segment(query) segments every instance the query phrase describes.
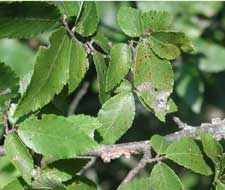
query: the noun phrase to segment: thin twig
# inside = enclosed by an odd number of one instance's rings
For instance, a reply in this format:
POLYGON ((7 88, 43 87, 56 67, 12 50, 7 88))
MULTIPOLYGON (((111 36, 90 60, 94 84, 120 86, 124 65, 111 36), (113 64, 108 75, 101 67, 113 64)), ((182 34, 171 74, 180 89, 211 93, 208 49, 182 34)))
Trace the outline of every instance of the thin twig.
POLYGON ((120 185, 120 186, 126 183, 135 177, 140 171, 141 170, 144 168, 145 168, 146 164, 147 164, 151 157, 151 153, 150 146, 149 147, 144 154, 142 159, 139 162, 136 167, 131 170, 130 171, 128 174, 123 180, 120 185))
POLYGON ((3 113, 3 124, 5 132, 5 134, 8 134, 9 132, 8 119, 8 117, 7 113, 3 113))
POLYGON ((82 98, 87 92, 88 88, 90 84, 88 81, 85 81, 82 86, 80 90, 76 95, 72 101, 72 102, 69 107, 68 112, 68 116, 72 115, 72 113, 73 115, 79 103, 82 98))

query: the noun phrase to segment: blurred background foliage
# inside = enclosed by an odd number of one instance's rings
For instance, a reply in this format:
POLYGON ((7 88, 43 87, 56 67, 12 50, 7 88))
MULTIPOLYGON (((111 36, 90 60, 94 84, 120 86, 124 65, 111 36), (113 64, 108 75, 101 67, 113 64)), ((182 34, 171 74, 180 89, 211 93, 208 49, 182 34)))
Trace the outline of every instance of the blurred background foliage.
MULTIPOLYGON (((158 134, 165 135, 178 129, 171 118, 175 115, 178 116, 184 121, 193 125, 197 125, 202 122, 206 122, 216 117, 224 118, 225 114, 225 92, 224 88, 225 80, 225 2, 134 2, 97 2, 101 20, 99 28, 112 43, 123 42, 127 42, 128 38, 120 30, 116 20, 116 15, 119 7, 125 5, 140 9, 144 11, 151 10, 165 10, 171 12, 174 16, 174 21, 171 27, 174 31, 181 31, 186 33, 192 40, 194 44, 195 50, 192 54, 185 54, 181 57, 172 63, 175 74, 175 85, 173 97, 178 107, 178 112, 167 117, 165 124, 157 120, 153 114, 144 109, 140 103, 136 100, 136 117, 132 128, 121 138, 120 142, 136 141, 149 139, 154 134, 158 134)), ((20 92, 23 93, 31 77, 37 51, 40 45, 48 45, 48 40, 49 34, 53 31, 48 32, 29 40, 3 39, 0 40, 0 60, 9 65, 16 73, 20 78, 20 92)), ((97 159, 94 163, 84 174, 90 178, 97 182, 103 190, 113 190, 126 175, 128 171, 137 164, 139 157, 133 157, 128 159, 124 158, 119 159, 107 164, 102 163, 102 161, 97 159)), ((96 115, 100 107, 97 91, 96 72, 93 64, 90 64, 89 70, 85 78, 82 83, 86 81, 90 81, 90 86, 87 92, 80 102, 75 114, 82 113, 96 115)), ((185 186, 185 190, 195 190, 210 189, 211 178, 198 175, 169 162, 168 164, 172 166, 179 175, 185 186)), ((42 113, 51 113, 63 115, 67 114, 68 108, 79 89, 69 96, 66 88, 48 104, 42 109, 42 113)), ((19 174, 12 165, 4 157, 0 159, 0 188, 12 179, 19 174)), ((151 166, 145 170, 139 176, 149 175, 151 166)), ((3 142, 3 131, 0 127, 0 138, 3 142)))

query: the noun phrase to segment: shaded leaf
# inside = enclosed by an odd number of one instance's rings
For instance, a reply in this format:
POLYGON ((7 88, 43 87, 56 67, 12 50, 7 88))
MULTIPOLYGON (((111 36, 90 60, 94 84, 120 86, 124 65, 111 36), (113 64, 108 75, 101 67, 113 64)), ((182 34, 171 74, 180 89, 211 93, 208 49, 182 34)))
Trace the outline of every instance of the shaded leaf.
POLYGON ((8 156, 2 156, 0 159, 0 188, 2 188, 14 180, 21 175, 20 174, 19 172, 9 160, 7 157, 8 156))
POLYGON ((1 24, 0 33, 0 39, 5 37, 10 38, 29 38, 52 28, 53 28, 60 24, 58 23, 60 15, 59 11, 55 5, 47 2, 6 2, 0 4, 0 26, 1 24))
POLYGON ((98 83, 99 91, 99 99, 101 104, 102 104, 110 98, 110 94, 112 93, 108 92, 105 92, 106 86, 106 78, 107 66, 105 61, 103 57, 100 53, 95 53, 97 54, 93 55, 94 65, 95 63, 95 68, 97 72, 98 83))
POLYGON ((182 50, 185 52, 190 52, 194 50, 193 45, 191 41, 185 34, 186 33, 178 32, 164 32, 159 31, 161 32, 153 32, 151 35, 161 41, 165 43, 173 44, 177 46, 182 50))
POLYGON ((97 34, 92 38, 96 44, 100 47, 101 47, 101 48, 104 52, 109 53, 110 49, 110 45, 109 47, 110 41, 109 42, 108 38, 105 37, 103 33, 97 32, 97 34))
POLYGON ((14 71, 8 66, 3 63, 0 62, 0 112, 5 111, 7 110, 8 106, 9 100, 17 95, 17 92, 19 87, 18 83, 19 79, 16 75, 14 71))
POLYGON ((196 113, 200 113, 202 104, 203 102, 203 94, 205 90, 203 81, 197 68, 196 62, 196 58, 192 60, 187 58, 186 60, 187 64, 183 64, 178 66, 177 69, 177 77, 175 90, 179 97, 181 97, 184 102, 190 107, 192 111, 196 113))
POLYGON ((35 111, 49 102, 53 98, 55 94, 58 94, 66 83, 68 78, 68 72, 69 67, 68 54, 69 38, 65 34, 64 28, 60 28, 60 29, 51 34, 50 41, 50 48, 43 48, 45 47, 40 48, 38 57, 37 57, 33 75, 29 86, 26 92, 20 100, 18 104, 17 108, 15 112, 15 117, 18 117, 31 111, 35 111))
POLYGON ((135 112, 135 104, 134 99, 132 93, 121 93, 111 98, 107 101, 103 105, 101 109, 98 114, 98 118, 102 125, 97 131, 98 131, 103 139, 101 143, 106 144, 112 144, 116 142, 131 126, 134 118, 135 112))
POLYGON ((68 158, 72 158, 78 155, 80 155, 94 149, 98 146, 97 143, 90 138, 83 131, 77 127, 71 125, 71 122, 67 121, 67 119, 61 116, 49 115, 45 115, 42 120, 38 120, 34 118, 24 121, 21 125, 18 131, 19 136, 28 147, 32 149, 36 152, 42 154, 46 156, 53 157, 56 159, 68 158), (45 144, 54 145, 54 149, 52 146, 47 146, 45 144), (73 145, 75 146, 70 146, 73 145))
POLYGON ((92 2, 84 1, 83 4, 82 11, 77 21, 76 28, 76 32, 85 37, 88 36, 92 35, 96 30, 99 22, 99 16, 96 5, 96 2, 92 2))
POLYGON ((151 145, 155 152, 160 155, 165 154, 168 147, 171 143, 165 140, 162 136, 158 135, 153 135, 151 138, 151 145))
POLYGON ((68 83, 69 89, 69 93, 73 92, 78 86, 81 81, 85 75, 89 65, 86 52, 84 48, 79 45, 81 44, 79 44, 72 39, 71 39, 68 46, 69 58, 69 78, 68 83))
POLYGON ((143 26, 145 30, 153 32, 158 31, 167 30, 171 24, 173 20, 173 19, 172 15, 168 12, 164 11, 147 11, 149 12, 144 12, 142 15, 143 22, 143 26))
POLYGON ((9 159, 20 172, 24 180, 29 184, 31 183, 32 174, 33 166, 33 160, 28 150, 22 142, 18 137, 17 135, 12 133, 12 134, 7 135, 4 145, 4 146, 6 153, 6 154, 9 159))
POLYGON ((117 16, 117 21, 122 31, 126 34, 131 37, 138 37, 142 35, 143 33, 142 13, 140 10, 129 7, 122 6, 119 10, 117 16))
POLYGON ((75 176, 74 181, 76 182, 72 184, 68 186, 67 185, 67 190, 76 190, 74 189, 81 190, 96 190, 97 188, 94 182, 93 182, 87 178, 82 176, 75 176))
POLYGON ((125 184, 121 185, 118 190, 132 190, 130 189, 135 190, 154 190, 150 187, 152 187, 151 184, 151 182, 149 178, 134 178, 134 179, 125 184))
POLYGON ((21 178, 17 178, 17 179, 11 182, 2 188, 1 190, 24 190, 25 188, 29 190, 29 187, 23 182, 21 178))
POLYGON ((173 170, 170 168, 165 164, 161 162, 160 162, 156 164, 152 170, 150 177, 151 185, 152 189, 157 190, 184 190, 184 188, 180 180, 173 170))
POLYGON ((12 68, 18 77, 22 78, 29 72, 33 70, 33 66, 35 61, 36 54, 28 47, 24 44, 17 40, 13 39, 1 39, 0 42, 0 60, 12 68))
POLYGON ((109 65, 107 72, 106 79, 106 91, 108 91, 114 88, 124 77, 128 72, 131 66, 131 56, 132 56, 130 48, 129 49, 128 45, 124 44, 120 43, 122 44, 117 44, 113 46, 110 52, 111 59, 109 65))
POLYGON ((57 1, 59 2, 54 2, 60 10, 61 14, 71 17, 72 16, 77 16, 80 8, 80 3, 75 1, 57 1))
POLYGON ((137 89, 138 96, 142 98, 141 103, 145 102, 150 109, 154 111, 156 115, 161 121, 165 121, 165 115, 170 112, 174 110, 174 104, 171 99, 170 104, 168 102, 170 94, 172 93, 174 80, 173 71, 169 61, 158 58, 153 52, 150 48, 151 48, 150 44, 146 43, 139 43, 137 49, 137 55, 135 60, 134 73, 134 83, 137 89))
POLYGON ((194 172, 202 174, 207 176, 212 174, 212 170, 211 169, 207 164, 203 158, 203 156, 198 146, 193 139, 188 137, 185 137, 172 143, 167 149, 166 153, 166 157, 183 166, 194 171, 194 172))
POLYGON ((172 60, 178 57, 180 54, 181 53, 179 48, 176 46, 172 44, 166 43, 163 42, 152 36, 151 35, 148 39, 148 43, 149 42, 154 53, 160 57, 160 58, 164 58, 168 60, 172 60))
POLYGON ((199 53, 202 55, 199 62, 199 69, 202 71, 211 73, 215 73, 220 72, 225 70, 225 61, 224 63, 225 57, 225 48, 217 44, 208 42, 204 40, 199 39, 194 42, 194 43, 196 50, 195 52, 199 53))
POLYGON ((200 132, 202 131, 197 131, 197 134, 200 136, 204 151, 207 155, 214 163, 215 164, 217 165, 220 160, 223 156, 223 149, 219 142, 210 135, 206 133, 200 132))

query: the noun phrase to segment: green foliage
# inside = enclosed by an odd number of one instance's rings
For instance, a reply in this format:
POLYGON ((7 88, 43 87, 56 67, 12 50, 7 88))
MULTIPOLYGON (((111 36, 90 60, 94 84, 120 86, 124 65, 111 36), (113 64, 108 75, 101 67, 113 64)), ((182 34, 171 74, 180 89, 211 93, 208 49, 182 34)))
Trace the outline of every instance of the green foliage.
POLYGON ((169 168, 166 164, 159 162, 160 163, 156 164, 152 170, 150 177, 151 184, 151 188, 155 190, 163 190, 161 189, 168 190, 184 190, 183 186, 180 180, 172 169, 169 168))
POLYGON ((12 134, 8 135, 5 141, 4 147, 8 158, 11 161, 21 174, 24 180, 29 184, 31 183, 32 173, 33 167, 33 160, 28 150, 18 137, 16 134, 12 134))
POLYGON ((135 106, 134 99, 132 93, 130 93, 124 92, 126 93, 121 93, 111 98, 103 104, 102 108, 101 109, 98 114, 98 118, 101 123, 102 123, 102 127, 97 130, 103 140, 102 139, 101 143, 106 144, 112 144, 116 142, 131 126, 134 118, 135 110, 135 106))
POLYGON ((170 144, 166 151, 166 157, 183 166, 194 171, 203 175, 210 175, 212 174, 212 170, 211 169, 207 164, 204 159, 202 154, 198 146, 193 139, 192 139, 188 137, 185 137, 181 139, 170 144))
POLYGON ((7 110, 9 102, 9 100, 17 95, 18 87, 18 79, 14 71, 9 67, 3 63, 0 62, 0 112, 7 110))
POLYGON ((88 36, 92 35, 96 30, 98 25, 99 19, 98 11, 95 2, 83 2, 82 9, 82 10, 80 14, 77 21, 76 22, 76 32, 77 32, 83 36, 85 37, 88 36))
MULTIPOLYGON (((184 137, 178 138, 180 133, 176 133, 178 140, 172 142, 167 140, 167 132, 174 130, 170 128, 163 128, 160 134, 165 134, 165 137, 157 135, 152 128, 148 129, 148 123, 154 124, 157 130, 157 121, 150 122, 148 113, 152 112, 159 121, 166 122, 166 116, 170 113, 177 111, 177 103, 183 114, 188 117, 186 107, 182 108, 180 102, 184 102, 194 112, 200 114, 206 91, 208 96, 207 88, 214 88, 214 75, 219 74, 223 78, 225 52, 223 42, 223 20, 222 4, 204 3, 203 8, 198 9, 199 3, 175 2, 175 7, 165 2, 135 2, 138 9, 128 7, 129 2, 122 2, 113 8, 102 2, 6 2, 0 3, 0 38, 18 38, 16 39, 0 39, 0 124, 1 128, 0 137, 6 156, 0 159, 0 187, 4 190, 42 189, 63 190, 91 190, 98 189, 98 185, 82 175, 95 176, 95 181, 101 183, 102 176, 86 172, 90 158, 85 158, 93 152, 104 160, 117 158, 122 155, 129 156, 130 154, 143 153, 142 147, 137 150, 122 150, 110 152, 105 152, 105 147, 118 147, 114 144, 119 141, 130 141, 138 139, 144 140, 142 134, 148 139, 152 136, 149 142, 153 157, 149 160, 145 161, 155 165, 145 169, 153 168, 149 177, 136 178, 123 185, 119 186, 118 190, 181 190, 185 189, 192 190, 190 185, 183 185, 174 171, 179 171, 180 166, 189 169, 193 172, 213 178, 213 188, 217 190, 224 189, 225 179, 225 156, 222 145, 213 137, 208 134, 196 131, 202 145, 202 150, 192 137, 184 137), (83 79, 92 84, 83 100, 79 102, 86 90, 79 86, 83 79), (138 127, 138 134, 134 133, 136 129, 136 121, 141 121, 143 126, 138 127), (169 161, 171 168, 161 161, 168 159, 179 165, 175 165, 169 161), (65 116, 71 108, 76 115, 65 116), (214 17, 221 17, 221 21, 214 24, 214 17), (213 39, 206 39, 210 32, 212 32, 213 39), (98 90, 99 102, 94 98, 98 90), (212 26, 207 22, 211 19, 212 26), (179 5, 186 5, 185 9, 179 5), (140 119, 140 115, 145 116, 140 119)), ((189 136, 193 136, 193 131, 189 134, 189 125, 180 130, 189 136)), ((181 181, 188 181, 185 169, 181 181)), ((171 125, 171 121, 165 124, 171 125)))
POLYGON ((55 94, 58 94, 66 83, 68 79, 69 68, 68 66, 69 60, 67 48, 69 47, 69 39, 65 34, 65 30, 62 28, 60 28, 51 35, 50 42, 50 48, 40 48, 39 53, 36 60, 34 71, 31 81, 27 90, 19 102, 14 116, 18 117, 31 111, 35 111, 49 102, 53 98, 55 94))
POLYGON ((86 53, 83 47, 79 46, 81 45, 79 44, 72 39, 70 39, 70 42, 68 46, 69 56, 69 77, 68 81, 69 93, 70 93, 75 90, 83 78, 88 68, 88 62, 86 53))
MULTIPOLYGON (((88 136, 84 131, 76 127, 71 125, 72 121, 68 121, 63 117, 51 115, 46 115, 40 121, 35 118, 29 119, 22 123, 18 131, 19 136, 26 145, 27 146, 32 149, 36 152, 46 156, 53 157, 57 159, 68 158, 72 158, 86 152, 92 150, 98 146, 96 142, 95 142, 90 138, 88 136), (75 142, 79 143, 79 146, 70 146, 75 142), (46 144, 54 144, 54 149, 50 146, 46 146, 46 144)), ((82 123, 82 118, 81 121, 82 123)))
POLYGON ((0 39, 5 37, 10 38, 29 38, 52 28, 58 25, 58 21, 60 16, 58 9, 54 5, 47 2, 6 2, 4 3, 0 3, 0 23, 1 27, 0 32, 0 39))
POLYGON ((130 68, 131 64, 131 51, 129 47, 125 44, 115 44, 117 45, 113 46, 110 52, 110 57, 111 55, 109 66, 107 71, 106 80, 106 91, 108 91, 114 88, 125 76, 128 72, 130 68), (115 72, 116 71, 118 72, 115 72))

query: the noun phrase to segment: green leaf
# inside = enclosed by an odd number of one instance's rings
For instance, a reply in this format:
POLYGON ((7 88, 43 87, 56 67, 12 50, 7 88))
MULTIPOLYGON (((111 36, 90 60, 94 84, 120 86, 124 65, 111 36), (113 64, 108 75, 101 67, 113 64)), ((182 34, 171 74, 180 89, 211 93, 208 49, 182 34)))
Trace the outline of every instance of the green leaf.
POLYGON ((109 42, 108 38, 105 37, 103 33, 97 32, 97 34, 92 38, 97 45, 106 53, 109 53, 110 49, 110 45, 109 47, 110 41, 109 42))
POLYGON ((189 106, 194 113, 200 113, 203 101, 203 97, 205 89, 203 80, 202 80, 200 71, 198 69, 196 63, 196 59, 189 57, 190 58, 186 58, 185 63, 178 66, 177 65, 176 76, 176 85, 175 89, 177 94, 186 105, 189 106))
POLYGON ((132 56, 130 48, 129 49, 128 45, 124 44, 120 43, 122 44, 117 44, 113 46, 110 52, 111 59, 109 65, 107 72, 106 79, 106 91, 108 91, 114 88, 124 77, 128 72, 131 66, 131 56, 132 56))
POLYGON ((151 145, 155 152, 160 155, 165 154, 168 147, 171 143, 165 140, 164 137, 163 137, 159 135, 153 135, 151 138, 151 145))
POLYGON ((68 16, 68 17, 77 16, 80 8, 80 3, 75 1, 57 1, 59 2, 54 2, 56 5, 60 10, 61 14, 68 16))
POLYGON ((72 158, 92 150, 98 146, 96 142, 89 138, 82 130, 75 126, 72 126, 70 121, 66 121, 68 119, 61 116, 49 115, 44 115, 41 121, 34 118, 24 121, 19 128, 18 133, 23 142, 30 148, 36 152, 45 155, 43 156, 55 157, 55 159, 72 158), (45 146, 48 144, 49 146, 45 146), (71 145, 76 144, 73 146, 71 145))
POLYGON ((89 116, 90 115, 86 115, 80 114, 82 115, 73 115, 69 117, 66 118, 66 120, 70 122, 72 126, 73 126, 80 129, 81 130, 86 134, 88 135, 92 135, 96 129, 99 129, 97 128, 101 127, 101 123, 99 122, 97 118, 89 116))
POLYGON ((31 111, 35 111, 39 108, 45 105, 53 98, 55 94, 58 94, 66 83, 68 78, 69 68, 69 60, 68 62, 69 56, 68 57, 69 38, 65 34, 65 28, 61 28, 51 34, 53 35, 50 38, 50 48, 43 48, 45 47, 40 48, 38 57, 37 57, 33 75, 29 86, 26 92, 20 100, 19 102, 14 116, 17 117, 21 116, 31 111))
POLYGON ((164 32, 159 31, 161 32, 153 32, 151 35, 164 43, 166 43, 173 44, 177 46, 183 51, 188 53, 189 52, 193 51, 193 45, 191 41, 184 33, 180 32, 164 32))
POLYGON ((193 139, 188 137, 185 137, 172 143, 167 149, 166 153, 166 157, 183 166, 194 171, 194 172, 202 174, 207 176, 212 174, 212 170, 211 169, 207 164, 203 158, 203 156, 198 146, 193 139))
POLYGON ((7 110, 9 102, 9 100, 17 95, 17 92, 19 87, 18 83, 19 79, 16 75, 14 71, 8 66, 3 63, 0 62, 0 112, 5 111, 7 110))
POLYGON ((35 61, 36 54, 25 44, 15 39, 1 39, 0 42, 0 60, 13 69, 18 77, 22 78, 29 72, 33 70, 33 66, 35 61))
POLYGON ((179 48, 176 46, 172 44, 166 43, 163 42, 152 36, 151 35, 148 39, 148 43, 149 42, 154 53, 160 57, 161 58, 169 60, 172 60, 178 57, 180 54, 181 53, 179 48))
POLYGON ((87 57, 87 55, 84 48, 79 45, 81 44, 79 44, 72 39, 71 39, 68 47, 69 57, 69 78, 68 83, 69 89, 69 93, 73 92, 78 86, 81 81, 85 75, 89 65, 87 57))
POLYGON ((60 15, 59 11, 55 5, 47 2, 6 2, 0 4, 0 26, 1 24, 0 33, 0 38, 29 38, 41 33, 45 31, 53 28, 58 25, 60 15))
POLYGON ((171 24, 173 20, 173 19, 172 15, 168 12, 164 11, 147 11, 149 12, 145 12, 142 14, 143 24, 144 29, 151 32, 167 30, 171 24))
POLYGON ((131 126, 134 118, 135 112, 135 104, 134 99, 132 93, 121 93, 111 98, 107 101, 103 105, 101 109, 98 114, 98 118, 102 125, 97 131, 98 131, 103 139, 101 143, 106 144, 112 144, 116 142, 131 126))
POLYGON ((122 31, 126 34, 131 37, 138 37, 142 35, 143 33, 142 13, 140 10, 129 7, 122 6, 119 10, 117 16, 117 21, 122 31))
POLYGON ((93 55, 94 65, 95 63, 95 68, 97 72, 98 83, 99 91, 99 99, 101 104, 102 104, 110 98, 110 92, 105 92, 106 86, 106 78, 107 66, 105 61, 103 57, 100 53, 95 53, 97 54, 93 55))
POLYGON ((149 108, 151 108, 156 115, 161 121, 165 121, 165 115, 170 112, 175 110, 174 104, 171 99, 168 103, 170 94, 172 93, 173 89, 174 80, 173 71, 169 61, 158 58, 153 52, 149 43, 140 43, 137 47, 137 54, 135 62, 134 71, 134 83, 137 89, 138 96, 142 98, 141 103, 145 102, 149 108))
POLYGON ((130 92, 132 91, 132 85, 128 80, 124 79, 123 79, 119 85, 114 91, 114 93, 119 94, 117 93, 130 92))
POLYGON ((9 159, 20 172, 24 180, 29 184, 31 183, 32 173, 33 167, 33 160, 28 150, 21 141, 18 137, 17 135, 12 133, 12 134, 7 135, 4 145, 4 146, 6 153, 6 154, 9 159))
POLYGON ((100 19, 98 13, 97 9, 96 2, 90 2, 87 1, 83 2, 83 5, 81 14, 78 19, 76 26, 76 32, 85 37, 88 36, 92 35, 96 30, 100 19))
POLYGON ((184 190, 184 188, 180 180, 173 170, 170 168, 165 164, 161 162, 160 162, 156 164, 152 170, 150 177, 151 185, 152 189, 157 190, 184 190))
POLYGON ((225 184, 224 184, 220 182, 218 182, 216 186, 216 190, 224 190, 225 188, 225 184))
POLYGON ((224 64, 225 56, 225 49, 224 47, 214 43, 211 43, 201 39, 199 39, 194 42, 196 49, 197 50, 195 52, 199 53, 203 56, 200 57, 199 65, 199 69, 202 71, 210 73, 217 73, 225 70, 225 62, 224 64))
POLYGON ((15 180, 3 187, 1 190, 24 190, 25 188, 29 190, 28 186, 23 182, 21 178, 19 178, 15 180))
POLYGON ((97 190, 97 188, 94 182, 93 182, 87 178, 82 176, 75 176, 74 181, 75 179, 75 183, 71 184, 72 185, 67 186, 67 190, 97 190))
POLYGON ((197 134, 200 136, 204 151, 207 155, 214 163, 214 164, 218 164, 218 162, 219 162, 223 155, 223 149, 219 142, 210 135, 206 133, 200 132, 202 131, 197 131, 197 134))
POLYGON ((0 172, 1 170, 0 175, 0 189, 14 180, 21 175, 20 174, 19 172, 9 160, 7 157, 8 156, 2 156, 0 159, 0 172))
POLYGON ((82 158, 74 158, 72 159, 63 159, 57 160, 47 165, 49 166, 46 167, 53 169, 53 170, 57 170, 67 175, 64 176, 68 176, 72 177, 83 169, 83 167, 92 159, 82 158))
POLYGON ((136 178, 132 180, 127 183, 120 186, 118 190, 154 190, 151 187, 151 183, 149 178, 136 178))

